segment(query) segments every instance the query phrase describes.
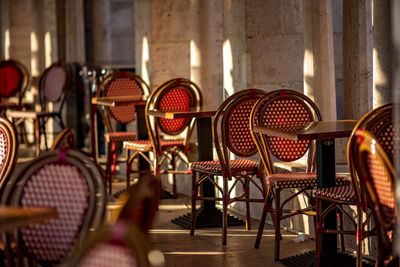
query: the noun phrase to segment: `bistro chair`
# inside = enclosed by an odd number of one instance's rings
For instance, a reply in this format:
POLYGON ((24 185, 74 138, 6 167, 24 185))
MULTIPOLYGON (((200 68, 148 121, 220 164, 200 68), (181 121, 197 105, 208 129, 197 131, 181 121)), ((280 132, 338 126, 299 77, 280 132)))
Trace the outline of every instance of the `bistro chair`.
POLYGON ((245 89, 234 94, 225 100, 218 109, 213 122, 213 138, 218 157, 218 161, 211 161, 195 162, 191 163, 192 179, 192 218, 190 235, 194 235, 196 220, 196 200, 209 200, 209 198, 200 195, 200 187, 205 182, 211 182, 222 196, 214 199, 222 202, 223 206, 222 240, 222 244, 226 246, 227 237, 228 206, 236 201, 245 202, 246 212, 246 229, 250 230, 251 226, 250 221, 250 202, 263 202, 267 186, 265 182, 262 178, 263 172, 260 163, 248 158, 257 153, 257 148, 252 138, 249 123, 250 113, 256 101, 265 95, 265 91, 256 89, 245 89), (250 186, 251 184, 261 192, 261 198, 250 198, 250 186), (232 192, 238 185, 242 185, 243 192, 237 195, 233 196, 232 192), (222 177, 223 186, 219 185, 213 178, 213 176, 218 176, 222 177), (256 182, 255 178, 261 179, 261 185, 256 182), (231 160, 231 154, 236 155, 236 159, 231 160))
MULTIPOLYGON (((310 140, 305 140, 299 141, 261 134, 252 131, 253 137, 257 145, 258 150, 267 173, 266 180, 268 188, 265 198, 264 206, 254 247, 259 248, 267 213, 270 212, 273 220, 275 230, 274 253, 275 260, 279 260, 280 241, 281 239, 280 224, 281 220, 286 219, 298 214, 315 215, 315 212, 313 204, 312 189, 317 186, 316 180, 317 178, 315 170, 315 142, 310 140), (283 173, 276 173, 273 166, 273 160, 288 162, 297 161, 305 156, 307 161, 305 172, 283 173), (289 203, 300 195, 303 195, 309 199, 307 207, 293 210, 287 209, 285 205, 289 203), (289 190, 294 193, 285 200, 281 202, 281 192, 284 190, 289 190), (273 201, 275 206, 273 209, 273 201)), ((302 93, 293 90, 281 89, 269 93, 258 101, 251 112, 250 123, 251 130, 255 125, 261 125, 281 127, 287 125, 288 129, 293 128, 301 127, 306 123, 314 121, 321 121, 321 116, 319 110, 313 101, 302 93)), ((337 177, 336 182, 340 184, 344 181, 341 177, 337 177)))
POLYGON ((12 173, 17 159, 17 155, 18 141, 16 137, 16 133, 15 129, 13 125, 9 120, 4 117, 0 117, 0 197, 3 192, 4 188, 8 181, 10 176, 12 173))
POLYGON ((29 83, 29 73, 27 69, 21 62, 14 60, 4 60, 0 62, 0 109, 2 112, 8 109, 20 109, 22 104, 22 99, 27 88, 29 83), (17 102, 12 102, 8 100, 13 97, 17 97, 17 102))
POLYGON ((143 157, 152 167, 156 175, 166 174, 171 173, 173 176, 172 193, 175 198, 177 196, 176 181, 176 173, 185 173, 188 171, 178 171, 176 168, 176 159, 179 158, 188 165, 188 159, 189 143, 191 135, 195 122, 195 118, 182 118, 175 119, 154 117, 150 118, 148 111, 151 110, 184 111, 193 108, 199 108, 201 105, 201 93, 199 87, 191 81, 183 78, 175 78, 163 83, 156 88, 149 97, 145 108, 146 114, 146 122, 150 138, 149 140, 130 141, 125 143, 127 163, 127 186, 129 186, 131 173, 141 173, 142 171, 133 169, 132 165, 133 161, 139 156, 143 157), (166 160, 170 167, 161 171, 161 166, 166 160), (154 155, 154 160, 152 160, 145 154, 152 151, 154 155))
MULTIPOLYGON (((110 74, 102 81, 97 90, 97 96, 101 97, 110 101, 114 101, 114 106, 98 105, 99 110, 106 128, 105 139, 107 149, 106 170, 105 172, 106 180, 109 184, 109 194, 111 194, 112 188, 112 177, 115 172, 117 163, 126 162, 125 158, 118 158, 118 149, 124 142, 137 140, 137 136, 136 132, 120 131, 116 130, 117 123, 125 125, 133 122, 136 118, 135 106, 138 102, 146 103, 146 99, 149 93, 148 85, 145 83, 141 77, 131 72, 125 71, 117 71, 110 74), (137 97, 136 101, 129 99, 131 97, 137 97)), ((95 127, 91 130, 95 132, 95 127)))
POLYGON ((385 266, 394 260, 392 253, 394 230, 395 223, 397 215, 397 211, 394 190, 394 185, 395 173, 392 162, 377 138, 366 130, 359 129, 354 135, 349 144, 350 153, 354 160, 354 167, 361 182, 361 186, 366 194, 368 203, 374 217, 376 230, 378 237, 378 254, 375 266, 385 266))
POLYGON ((393 104, 386 104, 371 111, 361 118, 353 130, 347 148, 347 159, 352 182, 351 184, 333 187, 323 188, 317 188, 314 194, 316 201, 317 210, 316 221, 316 249, 315 266, 320 266, 321 234, 339 234, 339 238, 342 251, 345 252, 343 234, 357 236, 357 266, 362 267, 362 248, 363 240, 377 233, 375 229, 365 230, 370 221, 372 213, 369 210, 366 197, 360 182, 358 174, 353 163, 357 160, 351 152, 350 147, 355 139, 356 132, 360 129, 364 129, 372 133, 385 151, 392 161, 394 148, 393 141, 393 129, 392 118, 393 104), (354 226, 355 230, 343 230, 343 218, 341 215, 339 222, 339 229, 326 229, 323 225, 323 221, 326 215, 335 208, 339 214, 345 215, 354 226), (357 210, 357 222, 343 207, 346 206, 355 206, 357 210), (330 204, 322 212, 321 204, 322 200, 330 204))
POLYGON ((25 110, 21 110, 15 111, 11 110, 7 111, 7 116, 16 121, 14 125, 18 125, 28 119, 32 119, 34 122, 36 145, 37 147, 36 152, 38 155, 40 151, 41 135, 44 135, 45 144, 47 149, 48 145, 47 145, 46 124, 49 118, 51 118, 58 122, 61 128, 65 128, 61 113, 68 94, 70 89, 71 77, 68 67, 61 62, 57 62, 48 67, 42 74, 39 81, 39 96, 41 107, 41 111, 25 110), (49 103, 59 106, 56 110, 49 110, 49 103))
POLYGON ((75 148, 75 133, 73 129, 69 128, 64 128, 56 138, 53 143, 50 149, 50 150, 54 151, 54 150, 63 148, 64 149, 71 148, 75 148))
MULTIPOLYGON (((116 221, 113 225, 104 227, 87 240, 79 250, 71 254, 71 258, 65 266, 154 266, 151 262, 152 257, 155 253, 151 250, 151 246, 148 237, 148 231, 151 227, 157 210, 158 200, 160 185, 158 178, 152 175, 147 175, 145 179, 141 179, 127 190, 121 197, 126 200, 116 221)), ((162 253, 158 252, 159 256, 162 253)))
MULTIPOLYGON (((72 153, 68 150, 63 149, 41 153, 39 157, 23 166, 8 184, 2 196, 2 204, 26 207, 34 206, 55 207, 59 215, 59 219, 54 219, 47 222, 26 227, 14 231, 14 239, 17 244, 17 253, 20 266, 26 257, 30 265, 37 263, 47 266, 59 264, 65 260, 74 246, 80 246, 83 239, 89 231, 97 229, 103 221, 105 208, 106 198, 105 190, 101 174, 98 169, 90 167, 88 163, 89 159, 82 154, 72 153)), ((10 236, 3 233, 6 248, 10 248, 10 236)), ((11 251, 7 251, 8 259, 12 262, 11 251)))

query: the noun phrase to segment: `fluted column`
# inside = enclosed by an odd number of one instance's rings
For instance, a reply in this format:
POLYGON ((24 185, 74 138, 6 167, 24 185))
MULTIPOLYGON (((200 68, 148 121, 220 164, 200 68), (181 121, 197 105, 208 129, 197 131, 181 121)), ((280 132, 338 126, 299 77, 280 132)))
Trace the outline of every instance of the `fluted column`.
POLYGON ((91 27, 92 31, 92 55, 94 63, 103 64, 110 64, 112 57, 111 32, 110 19, 110 5, 109 0, 92 0, 92 23, 91 27))

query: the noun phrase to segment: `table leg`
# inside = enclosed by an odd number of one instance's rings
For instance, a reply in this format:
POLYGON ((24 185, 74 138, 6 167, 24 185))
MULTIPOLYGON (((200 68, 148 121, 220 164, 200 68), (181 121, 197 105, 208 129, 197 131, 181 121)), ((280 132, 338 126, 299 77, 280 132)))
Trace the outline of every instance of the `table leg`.
MULTIPOLYGON (((145 115, 145 105, 137 105, 135 106, 136 112, 137 133, 137 139, 140 140, 147 140, 150 138, 149 137, 146 124, 145 115)), ((149 164, 144 158, 140 156, 138 159, 139 170, 150 170, 150 168, 149 164)))
MULTIPOLYGON (((198 153, 199 161, 208 161, 213 160, 213 152, 212 129, 212 117, 201 117, 197 119, 198 153)), ((202 206, 197 212, 196 225, 196 229, 201 228, 222 227, 222 212, 215 207, 215 201, 202 201, 202 206)), ((191 214, 189 213, 172 220, 172 222, 186 229, 190 229, 191 221, 191 214)), ((205 181, 202 186, 201 191, 201 195, 209 197, 215 197, 215 188, 211 181, 205 181)), ((228 226, 235 226, 244 225, 245 223, 235 217, 228 215, 228 226)))
MULTIPOLYGON (((334 139, 330 139, 326 140, 316 140, 317 181, 317 185, 319 188, 335 186, 335 150, 334 139)), ((337 236, 332 234, 323 234, 321 243, 322 247, 322 253, 337 253, 337 236)), ((336 215, 334 210, 325 216, 324 223, 325 227, 329 229, 336 229, 336 215)), ((325 209, 329 203, 322 201, 322 209, 325 209)))

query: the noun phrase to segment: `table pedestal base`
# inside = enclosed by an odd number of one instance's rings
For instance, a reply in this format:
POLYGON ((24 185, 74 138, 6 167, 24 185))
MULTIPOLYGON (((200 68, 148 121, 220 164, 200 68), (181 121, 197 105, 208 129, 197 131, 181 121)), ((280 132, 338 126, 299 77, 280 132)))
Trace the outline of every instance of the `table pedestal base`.
MULTIPOLYGON (((211 228, 222 227, 222 211, 214 207, 206 207, 199 209, 196 213, 197 216, 196 221, 196 229, 207 228, 211 228)), ((171 222, 185 229, 190 229, 191 223, 191 213, 186 214, 172 220, 171 222)), ((228 226, 240 226, 245 225, 245 222, 236 217, 232 216, 228 214, 228 226)))

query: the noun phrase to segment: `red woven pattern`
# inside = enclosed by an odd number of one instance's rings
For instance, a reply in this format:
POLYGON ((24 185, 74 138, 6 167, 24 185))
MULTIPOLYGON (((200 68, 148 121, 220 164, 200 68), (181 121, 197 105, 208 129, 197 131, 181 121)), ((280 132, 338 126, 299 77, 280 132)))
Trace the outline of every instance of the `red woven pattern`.
POLYGON ((395 199, 393 190, 390 180, 389 182, 390 177, 387 174, 382 164, 378 159, 375 154, 369 153, 367 155, 367 163, 369 168, 369 172, 371 176, 378 198, 379 202, 383 208, 384 213, 389 222, 394 216, 395 199))
POLYGON ((126 267, 133 267, 138 265, 131 251, 126 247, 121 245, 115 244, 108 242, 103 242, 95 245, 83 258, 80 262, 78 266, 87 267, 107 267, 111 266, 126 267))
MULTIPOLYGON (((160 102, 159 107, 161 110, 170 111, 184 111, 189 110, 190 106, 190 97, 187 91, 178 88, 167 92, 163 97, 160 102)), ((162 128, 171 133, 180 132, 185 125, 187 119, 171 119, 161 118, 160 121, 162 128)))
MULTIPOLYGON (((148 148, 152 148, 152 144, 150 140, 139 140, 135 141, 130 141, 125 143, 125 148, 136 150, 140 150, 148 148)), ((182 140, 162 140, 161 142, 161 146, 162 148, 175 147, 184 146, 184 141, 182 140)))
MULTIPOLYGON (((191 170, 202 172, 206 172, 211 173, 220 174, 222 170, 219 161, 205 161, 201 162, 193 162, 191 165, 191 170)), ((232 160, 230 161, 231 169, 232 172, 249 171, 253 171, 250 173, 255 173, 257 170, 258 164, 259 163, 254 161, 246 159, 240 159, 236 160, 232 160)))
POLYGON ((21 201, 22 206, 41 206, 56 207, 59 214, 59 218, 54 220, 21 229, 22 237, 29 252, 35 254, 39 260, 58 262, 64 258, 69 252, 72 246, 76 244, 76 239, 80 230, 88 208, 89 190, 88 186, 83 175, 75 166, 64 163, 51 163, 37 170, 35 174, 29 179, 24 189, 21 201))
POLYGON ((132 141, 136 140, 136 138, 137 134, 134 132, 110 132, 112 133, 107 133, 104 135, 105 137, 106 142, 114 142, 132 141))
MULTIPOLYGON (((281 97, 281 98, 272 101, 264 111, 263 120, 264 125, 271 126, 283 124, 299 124, 312 121, 312 116, 306 108, 305 104, 295 99, 281 97)), ((269 148, 273 156, 282 161, 293 161, 302 157, 308 149, 310 141, 295 141, 272 136, 268 136, 267 139, 269 148)))
POLYGON ((324 188, 318 188, 316 189, 314 194, 316 198, 320 198, 329 199, 333 202, 338 201, 355 203, 356 199, 354 191, 352 186, 350 185, 347 185, 343 186, 339 186, 324 188))
POLYGON ((266 177, 268 185, 277 188, 295 188, 312 187, 316 187, 316 177, 316 173, 312 172, 314 173, 287 173, 273 174, 266 177))
POLYGON ((251 135, 250 129, 250 125, 249 120, 251 111, 257 99, 251 99, 253 100, 246 101, 237 105, 234 110, 232 110, 228 117, 228 146, 234 153, 238 152, 244 154, 252 153, 256 148, 255 144, 251 135))
POLYGON ((2 170, 5 165, 5 163, 8 153, 9 145, 9 141, 5 132, 4 129, 0 129, 0 170, 2 170))
MULTIPOLYGON (((109 86, 105 90, 105 96, 109 97, 114 96, 124 96, 143 95, 143 90, 139 83, 135 80, 127 77, 118 78, 110 82, 109 86)), ((127 103, 114 107, 110 107, 111 114, 118 122, 123 123, 127 123, 132 122, 135 118, 135 109, 133 104, 128 102, 127 103)))
POLYGON ((14 67, 10 66, 7 66, 0 68, 0 96, 5 97, 9 97, 15 94, 18 89, 19 82, 22 77, 18 70, 14 67))
POLYGON ((392 159, 393 159, 394 154, 393 137, 393 126, 391 123, 390 125, 381 131, 377 134, 375 134, 376 138, 378 139, 380 144, 383 148, 391 160, 392 159))
POLYGON ((60 98, 67 79, 67 75, 63 67, 59 66, 54 66, 50 69, 49 69, 46 75, 44 83, 44 95, 46 99, 50 101, 55 102, 59 101, 60 98))

